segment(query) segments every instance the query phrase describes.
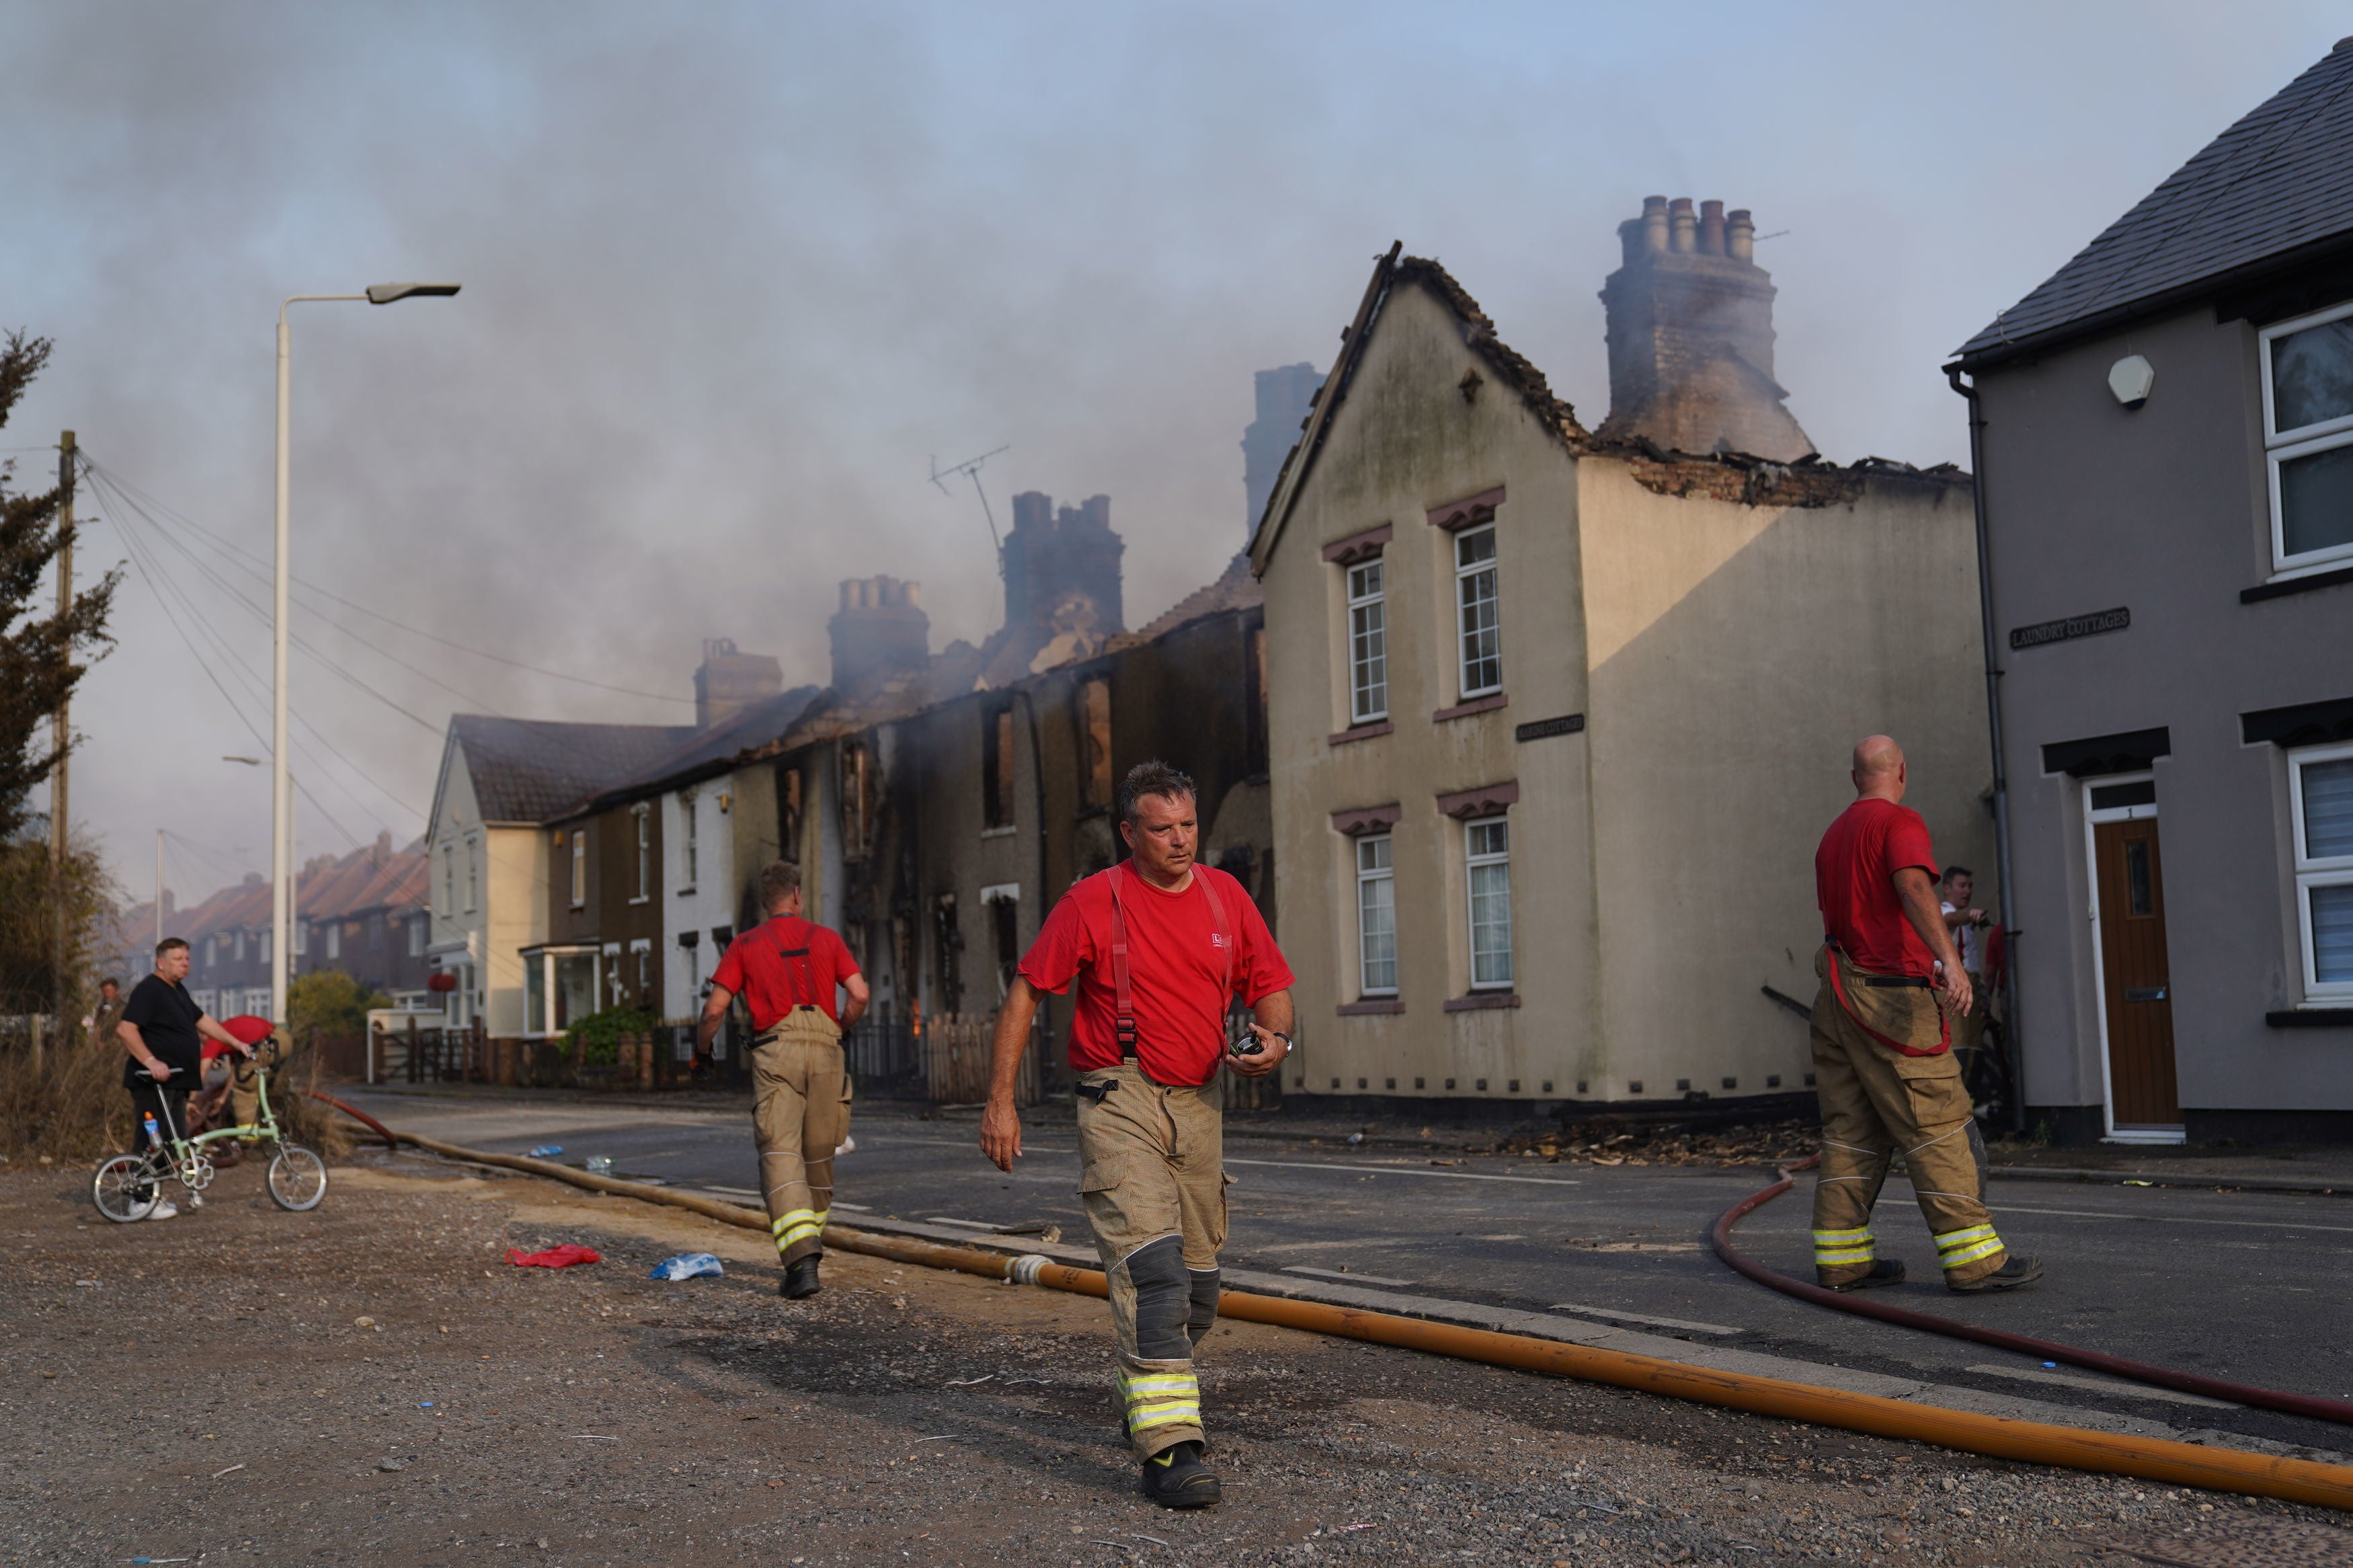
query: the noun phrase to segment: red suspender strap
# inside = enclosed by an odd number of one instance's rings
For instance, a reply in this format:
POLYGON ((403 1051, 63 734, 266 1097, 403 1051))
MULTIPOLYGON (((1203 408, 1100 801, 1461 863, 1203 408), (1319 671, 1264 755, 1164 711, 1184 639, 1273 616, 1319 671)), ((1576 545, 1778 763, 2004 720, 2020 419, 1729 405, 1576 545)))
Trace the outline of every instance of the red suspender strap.
MULTIPOLYGON (((1123 1058, 1137 1056, 1137 1031, 1134 1011, 1129 963, 1129 945, 1121 889, 1124 868, 1114 865, 1106 874, 1112 899, 1112 966, 1115 1002, 1115 1037, 1123 1058)), ((1208 899, 1223 960, 1220 985, 1220 1013, 1230 1005, 1234 956, 1234 941, 1222 901, 1208 877, 1197 867, 1196 878, 1208 899)))
POLYGON ((795 1005, 819 1005, 817 984, 814 976, 809 945, 806 942, 799 949, 786 949, 782 933, 770 921, 769 930, 779 959, 798 959, 800 978, 797 984, 790 984, 791 968, 787 967, 788 988, 792 991, 795 1005))
POLYGON ((1128 954, 1128 940, 1121 893, 1122 868, 1114 866, 1106 872, 1112 900, 1112 963, 1115 997, 1115 1037, 1122 1058, 1137 1057, 1137 1034, 1134 1013, 1128 954))

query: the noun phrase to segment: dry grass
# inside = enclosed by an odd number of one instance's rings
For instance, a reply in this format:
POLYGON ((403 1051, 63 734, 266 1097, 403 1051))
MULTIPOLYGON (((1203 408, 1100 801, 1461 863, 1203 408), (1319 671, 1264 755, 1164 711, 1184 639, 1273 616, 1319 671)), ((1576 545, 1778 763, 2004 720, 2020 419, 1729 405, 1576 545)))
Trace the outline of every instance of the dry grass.
MULTIPOLYGON (((131 1097, 121 1082, 122 1051, 92 1047, 78 1037, 63 1047, 46 1050, 37 1063, 21 1046, 0 1054, 0 1153, 12 1161, 47 1159, 75 1163, 130 1148, 133 1125, 131 1097)), ((270 1072, 271 1101, 285 1138, 334 1160, 349 1151, 350 1140, 332 1110, 301 1092, 317 1082, 317 1054, 300 1050, 270 1072)))

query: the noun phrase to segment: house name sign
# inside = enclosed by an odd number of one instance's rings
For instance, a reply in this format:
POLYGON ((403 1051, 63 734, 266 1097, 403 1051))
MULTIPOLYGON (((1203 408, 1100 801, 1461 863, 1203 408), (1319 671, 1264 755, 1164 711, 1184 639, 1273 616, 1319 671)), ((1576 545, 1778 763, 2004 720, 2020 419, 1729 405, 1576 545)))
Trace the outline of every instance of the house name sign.
POLYGON ((2131 620, 2129 608, 2121 606, 2098 612, 2014 628, 2010 632, 2009 640, 2011 650, 2020 650, 2086 637, 2127 629, 2131 620))

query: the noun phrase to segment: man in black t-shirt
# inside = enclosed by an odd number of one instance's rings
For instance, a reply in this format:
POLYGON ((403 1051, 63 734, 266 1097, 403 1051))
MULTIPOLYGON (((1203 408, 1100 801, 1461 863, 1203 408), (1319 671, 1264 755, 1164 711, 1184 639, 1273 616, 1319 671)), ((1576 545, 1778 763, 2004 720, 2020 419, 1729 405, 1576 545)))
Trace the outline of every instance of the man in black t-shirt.
MULTIPOLYGON (((173 936, 157 944, 154 973, 139 981, 123 1008, 116 1033, 128 1053, 122 1080, 132 1093, 134 1106, 134 1148, 146 1148, 145 1117, 155 1115, 163 1137, 185 1133, 187 1097, 202 1081, 202 1040, 210 1038, 249 1058, 253 1050, 199 1008, 183 984, 191 963, 186 941, 173 936)), ((166 1218, 177 1214, 174 1205, 159 1204, 149 1217, 166 1218)))

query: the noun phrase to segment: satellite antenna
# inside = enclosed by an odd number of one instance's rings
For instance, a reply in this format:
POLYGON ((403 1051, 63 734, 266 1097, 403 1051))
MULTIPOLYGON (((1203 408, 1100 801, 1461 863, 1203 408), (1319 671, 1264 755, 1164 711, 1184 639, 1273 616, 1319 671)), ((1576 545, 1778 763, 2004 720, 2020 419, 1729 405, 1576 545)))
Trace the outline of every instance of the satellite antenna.
POLYGON ((1002 546, 980 478, 980 470, 987 459, 1010 449, 1008 444, 956 465, 945 468, 940 468, 934 455, 931 459, 930 481, 944 494, 951 493, 945 480, 960 475, 968 476, 981 502, 991 536, 993 548, 1001 561, 1002 546))

